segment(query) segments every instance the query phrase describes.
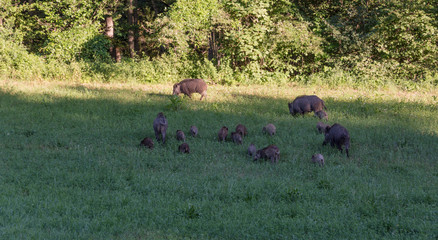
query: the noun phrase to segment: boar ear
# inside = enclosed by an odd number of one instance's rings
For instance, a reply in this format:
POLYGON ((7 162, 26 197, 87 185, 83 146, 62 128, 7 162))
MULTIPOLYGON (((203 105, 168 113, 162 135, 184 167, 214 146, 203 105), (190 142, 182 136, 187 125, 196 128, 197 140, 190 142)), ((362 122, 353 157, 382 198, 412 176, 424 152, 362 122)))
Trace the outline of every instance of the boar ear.
POLYGON ((328 132, 330 130, 331 126, 326 126, 325 131, 326 132, 328 132))

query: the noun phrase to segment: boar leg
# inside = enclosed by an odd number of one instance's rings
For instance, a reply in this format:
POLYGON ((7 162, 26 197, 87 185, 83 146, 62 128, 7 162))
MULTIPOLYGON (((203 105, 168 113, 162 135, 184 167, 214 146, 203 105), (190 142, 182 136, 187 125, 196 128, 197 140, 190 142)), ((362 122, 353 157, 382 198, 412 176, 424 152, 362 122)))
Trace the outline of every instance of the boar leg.
POLYGON ((207 97, 207 92, 205 91, 201 93, 201 97, 200 100, 202 100, 202 99, 207 97))
POLYGON ((158 143, 160 139, 159 138, 159 132, 157 131, 155 131, 155 136, 158 143))
POLYGON ((165 131, 161 131, 162 137, 162 142, 164 145, 165 141, 166 133, 165 131))
POLYGON ((339 143, 337 144, 336 144, 338 149, 341 151, 342 154, 343 150, 342 147, 340 143, 339 143))

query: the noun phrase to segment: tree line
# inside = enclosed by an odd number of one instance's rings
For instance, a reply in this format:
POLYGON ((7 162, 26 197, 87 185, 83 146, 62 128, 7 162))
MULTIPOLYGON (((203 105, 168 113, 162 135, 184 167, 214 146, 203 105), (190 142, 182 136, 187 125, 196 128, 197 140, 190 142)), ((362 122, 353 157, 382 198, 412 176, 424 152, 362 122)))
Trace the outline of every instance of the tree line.
POLYGON ((114 64, 125 61, 155 61, 168 58, 167 65, 172 66, 176 62, 212 68, 216 71, 229 71, 238 80, 239 76, 260 81, 272 78, 302 79, 317 74, 321 76, 332 75, 338 71, 347 72, 364 80, 370 77, 390 78, 411 82, 431 81, 438 85, 438 0, 244 0, 55 0, 1 0, 0 15, 1 38, 5 41, 12 41, 24 47, 27 52, 43 58, 69 64, 73 62, 86 62, 96 64, 114 64))

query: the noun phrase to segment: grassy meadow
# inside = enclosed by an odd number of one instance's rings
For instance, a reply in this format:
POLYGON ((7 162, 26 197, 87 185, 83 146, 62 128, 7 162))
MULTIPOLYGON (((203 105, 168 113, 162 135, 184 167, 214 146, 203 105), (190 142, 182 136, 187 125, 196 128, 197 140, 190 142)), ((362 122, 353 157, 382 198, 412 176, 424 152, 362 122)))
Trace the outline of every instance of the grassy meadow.
POLYGON ((207 101, 199 101, 199 94, 194 94, 193 99, 183 98, 179 110, 174 112, 170 97, 172 84, 83 84, 52 82, 18 82, 2 80, 0 86, 0 239, 438 239, 438 90, 406 92, 391 88, 379 90, 338 88, 331 89, 315 86, 286 85, 278 86, 209 86, 207 101), (331 146, 321 146, 324 138, 316 129, 317 120, 312 114, 294 118, 289 114, 287 103, 302 94, 316 94, 325 101, 330 123, 340 123, 348 129, 351 137, 350 159, 331 146), (166 145, 156 143, 154 150, 138 147, 144 137, 154 138, 152 123, 158 112, 164 112, 169 123, 166 145), (281 149, 279 164, 255 163, 245 154, 249 143, 254 143, 258 149, 274 143, 281 149), (224 124, 232 131, 239 122, 247 126, 249 133, 242 145, 217 142, 217 133, 224 124), (191 125, 198 125, 200 137, 186 137, 191 149, 191 154, 178 154, 175 133, 178 128, 187 134, 191 125), (326 161, 324 168, 313 164, 309 160, 313 153, 322 153, 326 161), (271 137, 262 134, 262 129, 268 122, 277 126, 277 134, 271 137))

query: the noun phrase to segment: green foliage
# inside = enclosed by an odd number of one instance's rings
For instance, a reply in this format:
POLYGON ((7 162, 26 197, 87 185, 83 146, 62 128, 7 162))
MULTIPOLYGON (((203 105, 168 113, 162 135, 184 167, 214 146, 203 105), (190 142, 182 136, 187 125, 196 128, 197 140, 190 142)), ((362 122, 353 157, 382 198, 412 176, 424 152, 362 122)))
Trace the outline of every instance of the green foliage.
POLYGON ((43 59, 33 54, 28 52, 27 50, 22 44, 18 43, 12 39, 12 40, 6 40, 7 38, 11 39, 12 35, 8 34, 0 29, 0 75, 6 76, 9 78, 15 78, 19 79, 28 80, 41 77, 41 74, 45 66, 43 59))
POLYGON ((374 55, 376 60, 391 63, 394 67, 394 74, 402 78, 406 78, 413 81, 421 81, 425 79, 425 76, 435 70, 438 65, 438 31, 434 23, 436 20, 427 15, 423 10, 411 9, 403 9, 396 11, 391 11, 388 15, 384 17, 376 27, 370 39, 374 47, 374 55))
MULTIPOLYGON (((41 56, 36 67, 24 67, 7 58, 3 65, 3 75, 11 69, 28 72, 17 75, 54 79, 73 79, 82 81, 169 82, 188 77, 200 77, 216 83, 227 84, 277 83, 281 84, 293 81, 330 85, 349 84, 366 87, 393 84, 409 89, 438 84, 438 20, 437 1, 415 0, 411 1, 383 0, 368 1, 354 0, 343 1, 261 0, 226 0, 190 1, 186 0, 134 1, 132 7, 125 1, 73 1, 67 0, 49 1, 43 0, 18 2, 3 0, 0 7, 0 30, 4 41, 12 41, 20 54, 24 50, 41 56), (105 26, 104 16, 111 16, 114 24, 114 38, 103 37, 105 26), (122 54, 122 63, 111 63, 109 50, 116 46, 122 54), (132 44, 135 58, 130 59, 132 44)), ((8 49, 4 56, 15 50, 8 49)))
POLYGON ((51 58, 64 62, 70 63, 76 60, 81 56, 89 60, 103 60, 107 61, 109 57, 108 49, 109 43, 103 36, 98 37, 99 35, 97 26, 91 26, 87 27, 77 26, 67 30, 58 32, 56 31, 52 32, 48 37, 46 45, 42 49, 43 53, 51 58))
POLYGON ((168 98, 170 101, 170 103, 165 106, 167 107, 165 107, 167 110, 176 111, 183 109, 185 101, 184 102, 184 97, 181 97, 177 95, 172 95, 168 96, 168 98))
POLYGON ((87 40, 86 42, 82 44, 82 48, 80 51, 80 59, 87 61, 105 62, 109 62, 111 61, 111 57, 109 53, 110 46, 111 44, 109 39, 100 34, 96 33, 92 38, 87 40))

